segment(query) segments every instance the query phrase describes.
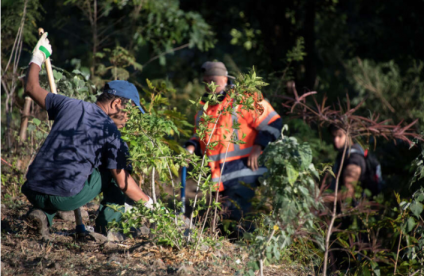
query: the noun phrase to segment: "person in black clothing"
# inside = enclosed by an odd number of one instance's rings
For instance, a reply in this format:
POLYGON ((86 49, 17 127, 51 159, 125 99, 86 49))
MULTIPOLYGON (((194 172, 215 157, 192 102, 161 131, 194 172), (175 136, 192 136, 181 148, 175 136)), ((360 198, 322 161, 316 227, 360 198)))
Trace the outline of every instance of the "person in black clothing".
MULTIPOLYGON (((366 173, 366 161, 364 155, 364 150, 358 143, 353 143, 352 139, 348 139, 345 130, 333 124, 329 126, 329 130, 332 136, 333 145, 338 154, 333 167, 333 172, 336 177, 339 172, 343 154, 344 147, 347 142, 347 147, 339 184, 338 200, 343 201, 347 199, 353 200, 355 193, 355 186, 364 181, 366 173)), ((323 196, 324 202, 334 202, 334 194, 331 194, 323 196)), ((335 189, 336 179, 334 179, 329 188, 334 191, 335 189)))

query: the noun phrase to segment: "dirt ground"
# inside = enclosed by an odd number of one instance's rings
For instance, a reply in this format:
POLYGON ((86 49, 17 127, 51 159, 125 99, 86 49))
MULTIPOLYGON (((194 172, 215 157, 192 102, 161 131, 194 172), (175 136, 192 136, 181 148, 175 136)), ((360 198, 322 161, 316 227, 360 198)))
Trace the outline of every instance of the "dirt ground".
MULTIPOLYGON (((25 216, 31 206, 24 196, 13 198, 8 198, 2 201, 1 210, 1 275, 152 275, 241 275, 249 257, 246 248, 236 243, 224 240, 219 248, 206 248, 201 251, 197 252, 195 256, 187 250, 178 251, 172 248, 153 244, 147 234, 132 239, 128 238, 120 242, 97 242, 90 237, 76 238, 74 234, 75 222, 55 217, 54 225, 50 229, 51 239, 47 241, 40 238, 26 221, 25 216)), ((301 267, 285 264, 281 264, 277 266, 267 266, 264 271, 264 275, 310 275, 301 267)), ((86 225, 93 226, 98 204, 90 203, 82 209, 88 212, 89 218, 85 220, 86 225)), ((188 187, 188 193, 192 198, 194 187, 188 187)))

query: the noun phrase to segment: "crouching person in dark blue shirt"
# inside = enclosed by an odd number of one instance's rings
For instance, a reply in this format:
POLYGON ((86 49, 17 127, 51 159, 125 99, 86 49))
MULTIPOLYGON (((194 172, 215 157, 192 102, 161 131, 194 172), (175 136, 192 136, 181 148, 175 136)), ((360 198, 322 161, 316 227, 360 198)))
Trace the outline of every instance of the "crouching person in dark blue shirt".
POLYGON ((137 91, 134 85, 126 81, 113 81, 106 84, 103 93, 98 98, 96 103, 90 103, 60 95, 50 93, 42 88, 39 83, 39 72, 42 64, 52 51, 46 36, 42 36, 34 51, 27 76, 25 91, 33 100, 48 112, 49 119, 54 121, 51 131, 28 170, 27 180, 23 186, 22 191, 35 208, 27 216, 36 222, 40 234, 45 238, 49 234, 48 225, 52 225, 53 217, 57 211, 66 211, 75 210, 92 200, 103 191, 103 197, 96 222, 96 231, 105 234, 107 224, 115 219, 119 221, 121 214, 111 209, 107 205, 123 205, 128 200, 145 202, 145 206, 152 208, 152 200, 138 186, 130 174, 127 161, 128 155, 128 147, 122 139, 118 129, 124 127, 128 119, 127 114, 123 110, 129 101, 138 106, 142 112, 137 91))

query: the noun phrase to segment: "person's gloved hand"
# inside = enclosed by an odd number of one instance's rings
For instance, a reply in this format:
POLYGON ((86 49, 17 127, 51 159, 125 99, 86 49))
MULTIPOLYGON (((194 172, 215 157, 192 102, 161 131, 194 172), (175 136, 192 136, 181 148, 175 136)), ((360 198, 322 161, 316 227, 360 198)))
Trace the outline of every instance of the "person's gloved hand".
MULTIPOLYGON (((152 197, 151 199, 150 196, 148 201, 144 203, 144 206, 149 209, 153 209, 154 207, 153 205, 154 203, 152 199, 152 197)), ((129 211, 134 208, 133 207, 133 206, 126 203, 124 204, 125 206, 125 212, 129 211)))
POLYGON ((149 209, 153 209, 154 207, 153 205, 154 203, 152 199, 152 198, 149 197, 149 199, 145 204, 144 202, 144 206, 148 208, 149 209))
MULTIPOLYGON (((158 204, 154 204, 153 200, 149 196, 149 200, 146 202, 144 204, 145 207, 151 210, 153 210, 159 206, 158 204)), ((133 209, 133 206, 126 203, 124 204, 125 208, 125 212, 127 212, 133 209)), ((165 209, 166 213, 170 213, 169 212, 165 207, 161 207, 161 209, 165 209)))
POLYGON ((50 57, 52 53, 52 48, 48 39, 47 38, 48 34, 46 31, 41 37, 37 43, 33 51, 33 55, 30 64, 33 63, 37 64, 40 68, 42 64, 46 61, 46 59, 50 57))

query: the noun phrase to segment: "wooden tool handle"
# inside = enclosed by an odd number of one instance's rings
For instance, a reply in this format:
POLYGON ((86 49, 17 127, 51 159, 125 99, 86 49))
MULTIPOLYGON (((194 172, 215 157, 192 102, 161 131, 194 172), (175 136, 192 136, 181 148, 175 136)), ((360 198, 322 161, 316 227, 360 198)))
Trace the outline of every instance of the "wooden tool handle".
MULTIPOLYGON (((48 79, 51 92, 55 94, 57 94, 56 86, 55 84, 54 77, 50 60, 48 57, 45 62, 48 79)), ((39 28, 38 30, 39 36, 42 36, 44 34, 44 30, 43 28, 39 28)))

